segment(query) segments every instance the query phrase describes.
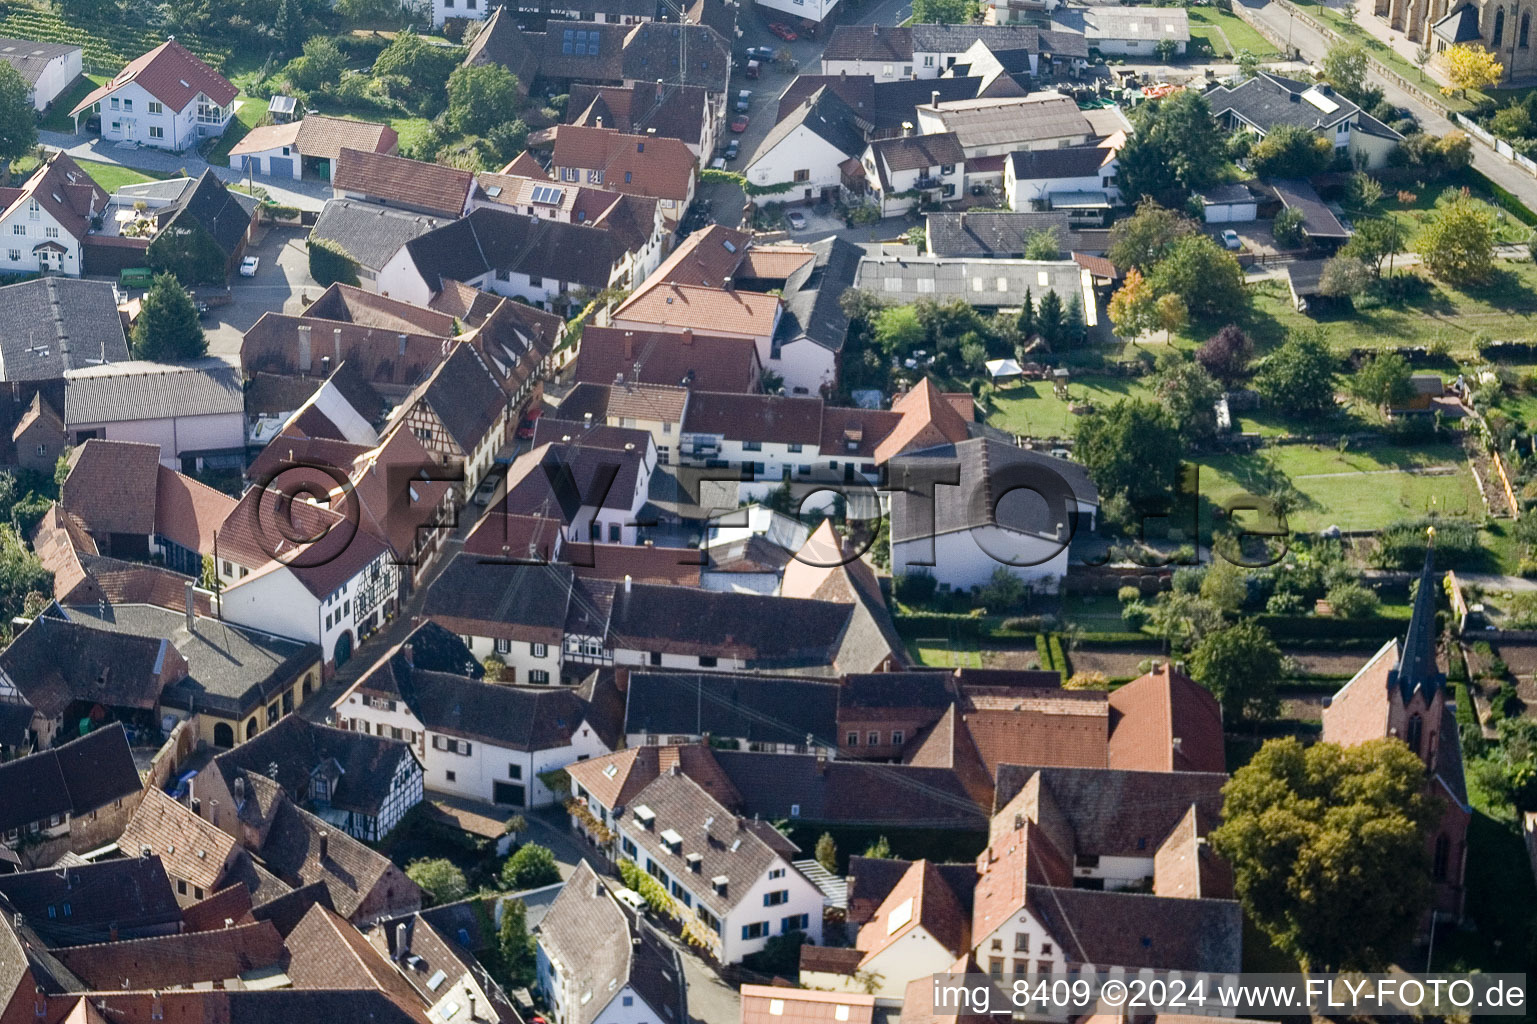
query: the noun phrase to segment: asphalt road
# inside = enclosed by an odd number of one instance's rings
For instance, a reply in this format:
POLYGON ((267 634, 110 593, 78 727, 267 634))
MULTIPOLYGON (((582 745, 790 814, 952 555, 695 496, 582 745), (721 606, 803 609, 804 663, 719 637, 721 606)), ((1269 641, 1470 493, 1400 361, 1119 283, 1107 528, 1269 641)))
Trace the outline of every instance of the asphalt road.
MULTIPOLYGON (((1305 59, 1320 63, 1331 45, 1325 38, 1280 4, 1261 0, 1239 0, 1245 8, 1284 39, 1288 38, 1305 59)), ((1473 138, 1473 165, 1492 181, 1518 197, 1528 208, 1537 209, 1537 179, 1498 155, 1477 139, 1473 138)), ((1454 125, 1435 108, 1424 102, 1421 97, 1392 83, 1374 78, 1374 82, 1383 88, 1385 97, 1390 103, 1410 110, 1425 131, 1433 135, 1443 135, 1455 129, 1454 125)))

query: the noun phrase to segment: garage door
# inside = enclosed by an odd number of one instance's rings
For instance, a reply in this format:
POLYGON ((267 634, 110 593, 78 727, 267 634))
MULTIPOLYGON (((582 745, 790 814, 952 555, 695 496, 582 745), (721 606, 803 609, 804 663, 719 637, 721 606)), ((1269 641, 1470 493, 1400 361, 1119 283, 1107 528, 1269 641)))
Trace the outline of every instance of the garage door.
POLYGON ((524 786, 520 784, 496 781, 493 785, 493 799, 495 804, 519 807, 525 806, 525 793, 524 786))
POLYGON ((270 176, 291 178, 295 177, 294 166, 294 159, 275 156, 269 156, 267 160, 270 176))

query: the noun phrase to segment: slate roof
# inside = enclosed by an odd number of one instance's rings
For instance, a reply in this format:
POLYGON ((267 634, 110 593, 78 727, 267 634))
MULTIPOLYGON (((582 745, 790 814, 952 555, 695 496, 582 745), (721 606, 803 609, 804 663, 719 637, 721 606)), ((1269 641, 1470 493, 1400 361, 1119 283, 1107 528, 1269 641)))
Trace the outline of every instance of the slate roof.
POLYGON ((649 21, 638 25, 625 39, 620 73, 626 79, 649 84, 661 79, 671 84, 699 87, 717 93, 727 90, 731 72, 730 45, 714 29, 704 25, 681 26, 672 22, 649 21), (680 67, 680 34, 687 30, 686 49, 687 67, 680 67))
POLYGON ((900 828, 983 829, 989 811, 974 799, 956 772, 949 768, 887 764, 837 759, 822 761, 815 755, 774 754, 715 750, 712 757, 741 796, 741 813, 758 815, 771 820, 797 818, 808 822, 900 828), (870 800, 870 793, 888 794, 888 799, 870 800))
POLYGON ((414 715, 431 731, 524 751, 542 751, 568 746, 586 716, 585 704, 572 689, 542 687, 520 687, 495 684, 455 674, 416 669, 404 676, 397 672, 397 684, 414 715))
POLYGON ((1204 94, 1215 117, 1231 116, 1242 120, 1267 133, 1280 124, 1289 124, 1309 130, 1328 128, 1362 114, 1358 105, 1327 85, 1305 82, 1263 71, 1235 86, 1216 85, 1204 94))
POLYGON ((723 920, 747 896, 752 885, 777 863, 788 865, 787 846, 794 848, 767 824, 737 817, 685 774, 663 773, 649 783, 614 821, 658 863, 678 862, 687 854, 697 854, 701 859, 698 872, 680 873, 680 877, 693 876, 698 879, 692 887, 697 902, 723 920), (670 829, 684 837, 680 851, 674 853, 663 843, 659 832, 670 829), (655 814, 654 828, 638 828, 633 813, 643 805, 655 814), (708 880, 723 876, 729 880, 722 895, 708 880))
POLYGON ((72 109, 71 117, 131 82, 144 89, 172 111, 181 112, 201 93, 223 106, 232 102, 239 92, 230 82, 172 38, 131 61, 106 84, 95 89, 72 109))
POLYGON ((105 705, 149 709, 158 703, 168 659, 175 655, 167 641, 142 638, 127 639, 111 631, 46 615, 34 619, 0 654, 0 669, 15 683, 25 700, 48 718, 62 714, 74 700, 88 700, 105 705))
POLYGON ((1076 146, 1057 149, 1029 150, 1012 153, 1009 157, 1015 178, 1024 181, 1032 180, 1097 176, 1106 161, 1114 156, 1112 151, 1096 146, 1076 146))
POLYGON ((422 388, 419 399, 429 407, 443 425, 451 440, 468 456, 473 454, 504 412, 504 396, 480 355, 472 345, 462 343, 455 346, 422 388))
MULTIPOLYGON (((911 26, 913 53, 962 53, 979 41, 995 52, 1011 50, 1048 49, 1063 45, 1064 41, 1057 38, 1061 33, 1045 32, 1033 26, 1010 24, 997 25, 943 24, 924 23, 911 26)), ((1087 56, 1086 49, 1079 53, 1057 48, 1056 53, 1065 56, 1087 56)))
POLYGON ((954 133, 939 133, 931 135, 916 135, 877 140, 869 144, 880 165, 894 171, 924 169, 934 166, 955 165, 964 162, 965 154, 954 133))
POLYGON ((682 430, 687 434, 718 435, 737 440, 810 445, 818 445, 821 440, 822 400, 818 398, 772 395, 742 395, 696 391, 691 394, 682 430))
POLYGON ((1241 970, 1242 916, 1238 902, 1226 900, 1169 898, 1136 893, 1029 885, 1026 900, 1029 909, 1058 940, 1069 962, 1109 966, 1230 973, 1241 970))
MULTIPOLYGON (((340 830, 301 810, 286 798, 280 798, 264 841, 258 853, 266 867, 287 884, 294 886, 319 882, 323 884, 337 913, 349 919, 393 867, 388 859, 340 830), (324 832, 327 837, 327 856, 321 860, 319 837, 324 832)), ((394 880, 390 903, 384 909, 403 909, 419 897, 415 885, 402 875, 394 880)), ((252 775, 246 774, 248 789, 252 775)))
POLYGON ((0 764, 0 787, 7 795, 0 803, 0 834, 58 814, 78 816, 137 793, 141 785, 122 725, 114 723, 63 745, 0 764))
POLYGON ((62 377, 65 371, 73 368, 129 359, 127 341, 111 282, 52 276, 0 287, 0 381, 44 380, 62 377))
POLYGON ((582 21, 549 20, 543 33, 524 33, 530 47, 538 54, 539 75, 546 79, 617 83, 623 79, 623 49, 625 40, 633 30, 633 26, 582 21))
POLYGON ((863 132, 856 123, 856 112, 829 87, 824 86, 815 91, 771 128, 760 143, 748 166, 756 163, 765 157, 797 130, 803 127, 826 142, 839 152, 851 157, 861 154, 866 144, 863 132))
POLYGON ((626 709, 626 733, 706 735, 747 739, 751 742, 802 745, 812 736, 817 746, 832 747, 838 744, 837 702, 840 690, 836 682, 794 678, 738 674, 635 671, 630 675, 626 709))
POLYGON ((1340 240, 1350 238, 1351 232, 1327 206, 1308 182, 1300 179, 1285 180, 1272 179, 1269 183, 1286 208, 1301 211, 1303 218, 1302 228, 1310 238, 1340 240))
POLYGON ((538 220, 495 207, 479 207, 467 217, 421 235, 404 245, 416 268, 432 290, 438 291, 446 280, 465 281, 495 271, 526 273, 558 281, 567 286, 583 285, 600 290, 608 285, 613 267, 623 258, 624 250, 611 232, 595 227, 550 220, 538 220))
POLYGON ((946 130, 955 132, 963 146, 970 148, 1007 144, 1016 146, 1026 143, 1093 135, 1092 127, 1071 97, 1045 91, 1022 97, 1005 97, 941 102, 939 107, 926 106, 919 109, 933 113, 946 130))
POLYGON ((584 859, 567 881, 541 921, 538 940, 543 952, 556 963, 564 984, 572 985, 578 1004, 567 1009, 571 1024, 590 1024, 606 1011, 621 985, 634 988, 657 1019, 673 1021, 684 1020, 681 969, 675 952, 640 923, 630 918, 584 859))
POLYGON ((568 123, 598 127, 605 126, 633 134, 653 132, 657 135, 677 139, 691 145, 700 145, 706 122, 709 98, 707 89, 696 85, 668 85, 659 90, 653 81, 638 81, 631 87, 617 87, 573 85, 567 119, 568 123))
POLYGON ((89 532, 103 536, 116 533, 148 536, 155 531, 155 515, 160 445, 92 438, 69 452, 69 471, 60 491, 60 507, 89 532))
POLYGON ((927 252, 940 257, 1023 258, 1031 236, 1042 230, 1055 230, 1063 248, 1078 252, 1103 253, 1109 245, 1108 230, 1088 229, 1075 230, 1069 225, 1068 215, 1061 211, 990 212, 931 213, 926 216, 927 252))
POLYGON ((327 201, 309 237, 334 242, 363 268, 377 272, 406 243, 447 222, 430 216, 395 209, 359 200, 333 199, 327 201))
POLYGON ((615 589, 609 625, 616 646, 689 655, 699 654, 741 658, 755 668, 826 666, 835 664, 850 615, 850 607, 823 601, 799 600, 748 593, 727 593, 636 583, 629 590, 615 589))
POLYGON ((298 715, 287 715, 276 725, 214 758, 213 765, 232 782, 236 771, 257 772, 276 779, 290 795, 301 801, 312 799, 312 772, 334 760, 342 772, 333 783, 328 803, 335 808, 371 815, 379 814, 392 790, 393 782, 401 766, 414 759, 410 746, 403 742, 312 723, 298 715))
POLYGON ((916 107, 932 103, 934 93, 938 93, 941 102, 946 102, 973 99, 982 94, 990 94, 995 90, 1003 90, 1010 94, 1024 94, 1025 90, 1017 86, 1007 90, 1002 86, 996 85, 984 92, 989 83, 982 77, 957 75, 950 78, 914 79, 874 82, 871 92, 871 105, 868 113, 861 111, 862 115, 874 124, 874 133, 881 135, 895 135, 900 133, 904 122, 917 124, 916 107))
POLYGON ((840 351, 846 338, 849 320, 842 310, 840 299, 843 293, 854 285, 864 250, 838 235, 810 243, 815 258, 791 274, 783 289, 783 308, 776 334, 782 340, 795 340, 803 337, 835 353, 840 351))
POLYGON ((839 25, 834 27, 821 56, 822 63, 853 61, 883 61, 900 63, 911 61, 914 50, 913 27, 839 25))
POLYGON ((1431 29, 1438 37, 1453 45, 1461 43, 1481 41, 1482 35, 1478 26, 1480 9, 1477 5, 1469 3, 1460 6, 1434 23, 1431 29))
POLYGON ((81 49, 79 45, 35 41, 4 37, 0 37, 0 59, 14 67, 29 86, 35 86, 41 76, 53 60, 81 49))
POLYGON ((994 811, 1002 812, 1036 775, 1073 836, 1073 847, 1060 851, 1069 857, 1075 853, 1106 857, 1150 857, 1193 805, 1203 834, 1220 823, 1223 801, 1222 789, 1228 778, 1224 772, 1131 771, 1099 768, 1041 767, 1006 764, 998 766, 994 811))
POLYGON ((211 169, 205 169, 199 177, 188 181, 182 193, 173 204, 157 212, 156 218, 161 232, 186 227, 193 221, 205 229, 226 255, 233 254, 243 242, 254 218, 256 203, 255 199, 231 191, 211 169))
POLYGON ((333 169, 332 185, 336 190, 364 195, 376 200, 428 211, 450 218, 461 216, 474 184, 474 176, 470 171, 389 155, 345 148, 340 153, 333 169))
POLYGON ((222 360, 210 358, 190 363, 171 364, 146 361, 130 361, 66 371, 65 422, 72 428, 84 425, 237 413, 244 415, 244 401, 239 369, 222 360))
POLYGON ((123 939, 178 930, 182 915, 168 877, 158 856, 124 858, 70 866, 66 872, 52 868, 0 875, 0 893, 50 945, 71 946, 105 941, 114 927, 123 939), (64 903, 70 903, 70 913, 63 913, 64 903))
POLYGON ((959 464, 959 488, 940 488, 931 496, 920 496, 907 491, 895 491, 892 500, 891 537, 896 543, 993 525, 1036 536, 1055 537, 1060 529, 1064 544, 1071 537, 1076 517, 1076 501, 1098 503, 1098 493, 1079 464, 1008 445, 989 438, 977 438, 900 457, 892 462, 893 472, 900 472, 904 461, 925 458, 953 459, 959 464), (1009 501, 1004 495, 1028 482, 1066 501, 1050 507, 1041 499, 1009 501))
POLYGON ((576 382, 610 385, 621 375, 628 380, 636 380, 635 367, 639 365, 639 383, 681 385, 704 390, 746 394, 755 387, 759 366, 755 343, 750 339, 719 337, 668 331, 650 331, 590 326, 584 329, 574 377, 576 382))

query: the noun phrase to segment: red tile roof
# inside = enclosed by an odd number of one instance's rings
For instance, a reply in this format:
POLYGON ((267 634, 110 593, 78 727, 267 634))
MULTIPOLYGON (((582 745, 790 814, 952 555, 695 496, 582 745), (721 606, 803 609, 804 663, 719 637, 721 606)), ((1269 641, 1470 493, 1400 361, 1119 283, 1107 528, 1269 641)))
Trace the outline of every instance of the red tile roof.
POLYGON ((632 296, 612 315, 614 325, 631 327, 664 326, 678 329, 691 328, 698 332, 721 332, 757 337, 771 337, 777 324, 781 297, 755 292, 663 283, 646 289, 632 296))
POLYGON ((195 480, 161 465, 158 470, 155 511, 155 532, 192 551, 211 554, 214 534, 236 505, 235 499, 195 480))
POLYGON ((893 401, 892 411, 902 413, 902 420, 877 447, 875 453, 876 461, 884 463, 902 452, 962 441, 969 436, 965 421, 926 376, 913 389, 893 401))
POLYGON ((1225 772, 1225 752, 1221 714, 1218 703, 1211 693, 1182 673, 1164 664, 1113 692, 1109 698, 1112 716, 1108 766, 1114 768, 1160 771, 1225 772))
POLYGON ((870 995, 793 989, 775 986, 743 985, 740 990, 741 1002, 740 1024, 862 1024, 871 1024, 874 1016, 874 997, 870 995), (777 1013, 773 1006, 780 1003, 777 1013))
POLYGON ((343 149, 348 149, 392 155, 397 147, 399 137, 393 128, 384 124, 348 118, 340 118, 308 113, 301 122, 295 142, 298 150, 304 156, 338 160, 343 149))
POLYGON ((332 183, 337 190, 363 195, 454 217, 462 215, 475 181, 474 175, 469 171, 378 153, 343 147, 336 162, 332 183))
POLYGON ((604 171, 603 187, 627 193, 683 202, 688 198, 697 164, 695 156, 681 140, 669 138, 626 134, 610 129, 563 124, 556 128, 552 167, 604 171))
POLYGON ((229 104, 238 94, 236 87, 180 44, 171 39, 127 64, 110 82, 92 91, 70 112, 73 116, 131 82, 136 83, 172 111, 181 112, 202 92, 221 107, 229 104))
POLYGON ((954 956, 963 955, 969 946, 970 922, 959 900, 933 863, 927 860, 913 862, 907 873, 887 897, 871 921, 860 929, 855 946, 864 952, 866 963, 914 929, 921 927, 954 956))

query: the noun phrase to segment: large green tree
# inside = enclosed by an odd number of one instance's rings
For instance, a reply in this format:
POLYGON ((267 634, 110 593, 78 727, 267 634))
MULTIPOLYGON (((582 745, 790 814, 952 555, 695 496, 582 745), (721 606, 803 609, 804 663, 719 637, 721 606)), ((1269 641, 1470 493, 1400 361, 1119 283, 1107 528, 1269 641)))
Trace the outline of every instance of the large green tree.
POLYGON ((449 903, 465 897, 469 890, 464 872, 446 858, 420 858, 407 865, 406 874, 435 904, 449 903))
POLYGON ((1208 634, 1193 649, 1190 663, 1193 677, 1216 696, 1228 722, 1272 720, 1279 711, 1277 690, 1282 668, 1282 654, 1268 632, 1251 619, 1208 634))
POLYGON ((1333 146, 1330 139, 1299 126, 1283 124, 1275 127, 1259 142, 1253 146, 1249 155, 1251 171, 1260 177, 1307 178, 1324 171, 1333 159, 1333 146))
POLYGON ((1130 198, 1157 197, 1200 189, 1214 182, 1225 163, 1226 138, 1212 116, 1209 105, 1202 94, 1194 90, 1182 90, 1160 100, 1148 101, 1135 108, 1132 118, 1135 131, 1118 154, 1118 174, 1121 194, 1130 198))
POLYGON ((1424 264, 1435 276, 1455 285, 1467 286, 1484 283, 1493 275, 1495 267, 1496 220, 1493 209, 1482 201, 1459 194, 1453 199, 1439 203, 1415 243, 1424 264))
POLYGON ((316 36, 304 42, 302 54, 289 62, 285 69, 285 74, 294 87, 308 91, 338 83, 346 68, 346 58, 334 40, 324 36, 316 36))
POLYGON ((501 872, 501 880, 509 889, 520 890, 536 888, 560 881, 559 871, 552 852, 544 846, 532 842, 522 846, 504 862, 501 872))
POLYGON ((527 927, 526 906, 523 900, 510 899, 503 902, 501 923, 499 929, 498 956, 501 976, 497 979, 507 988, 527 987, 534 982, 536 973, 535 943, 527 927))
POLYGON ((1197 362, 1181 359, 1161 368, 1154 381, 1154 391, 1176 425, 1182 441, 1187 444, 1208 442, 1216 433, 1216 415, 1215 404, 1222 395, 1222 386, 1197 362))
POLYGON ((973 0, 913 0, 911 11, 914 24, 965 24, 975 20, 978 12, 978 4, 973 0))
POLYGON ((1348 97, 1358 97, 1364 92, 1368 67, 1368 56, 1364 47, 1359 42, 1341 41, 1333 45, 1326 54, 1323 63, 1323 74, 1333 86, 1348 97))
POLYGON ((1350 377, 1349 386, 1353 395, 1382 409, 1387 409, 1405 404, 1413 395, 1410 366, 1404 356, 1395 352, 1387 352, 1367 359, 1350 377))
POLYGON ((1268 741, 1225 787, 1224 821, 1210 836, 1214 850, 1233 867, 1237 893, 1248 915, 1279 949, 1295 957, 1306 971, 1382 969, 1404 950, 1429 902, 1427 839, 1439 807, 1425 794, 1423 762, 1400 740, 1388 737, 1347 748, 1321 742, 1305 748, 1295 737, 1268 741))
POLYGON ((463 65, 455 69, 448 78, 448 102, 446 118, 452 130, 463 134, 484 135, 493 127, 516 119, 518 112, 518 83, 516 77, 505 67, 499 64, 463 65))
POLYGON ((1334 408, 1334 374, 1339 363, 1325 341, 1315 331, 1294 331, 1285 343, 1262 361, 1255 378, 1255 388, 1280 411, 1296 415, 1320 415, 1334 408))
POLYGON ((1381 277, 1383 260, 1387 260, 1403 250, 1406 243, 1405 232, 1399 221, 1393 218, 1363 218, 1355 222, 1352 237, 1340 251, 1341 255, 1359 259, 1371 268, 1375 276, 1381 277))
POLYGON ((189 217, 186 224, 175 224, 160 232, 149 245, 146 255, 149 266, 157 273, 170 273, 188 287, 203 284, 225 284, 227 277, 227 256, 207 230, 189 217))
POLYGON ((1122 399, 1109 408, 1084 417, 1077 426, 1075 452, 1103 496, 1121 495, 1129 502, 1133 511, 1142 515, 1154 514, 1168 507, 1174 498, 1183 446, 1177 429, 1163 406, 1150 402, 1122 399))
POLYGON ((0 181, 8 178, 11 162, 27 154, 37 143, 37 121, 34 108, 28 97, 29 87, 14 67, 8 63, 0 63, 0 181))
POLYGON ((1182 297, 1192 317, 1232 319, 1242 313, 1248 306, 1249 296, 1244 283, 1243 270, 1234 257, 1209 236, 1198 234, 1179 238, 1153 269, 1149 279, 1158 294, 1174 293, 1182 297))
POLYGON ((133 353, 136 358, 165 361, 177 361, 199 358, 207 353, 207 344, 195 305, 187 292, 172 274, 163 273, 156 275, 142 302, 140 313, 132 332, 133 353))
POLYGON ((1197 227, 1190 219, 1151 200, 1143 200, 1132 216, 1117 221, 1111 228, 1108 255, 1119 271, 1125 273, 1134 268, 1147 273, 1165 256, 1178 240, 1196 233, 1197 227))
POLYGON ((53 586, 53 574, 44 568, 40 560, 27 546, 11 523, 0 524, 0 612, 6 624, 24 612, 27 595, 33 592, 51 594, 53 586))

